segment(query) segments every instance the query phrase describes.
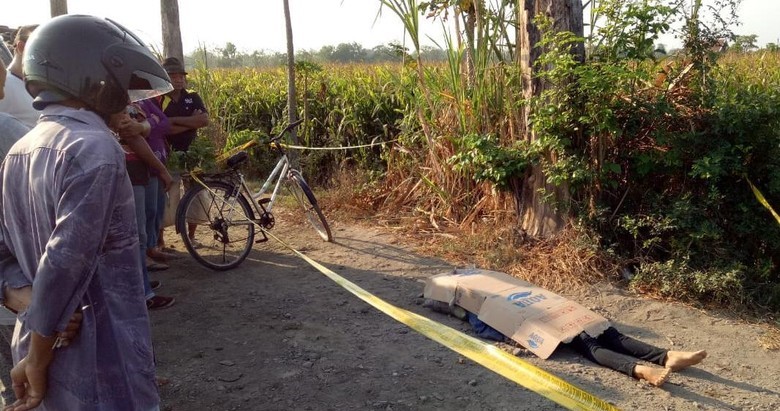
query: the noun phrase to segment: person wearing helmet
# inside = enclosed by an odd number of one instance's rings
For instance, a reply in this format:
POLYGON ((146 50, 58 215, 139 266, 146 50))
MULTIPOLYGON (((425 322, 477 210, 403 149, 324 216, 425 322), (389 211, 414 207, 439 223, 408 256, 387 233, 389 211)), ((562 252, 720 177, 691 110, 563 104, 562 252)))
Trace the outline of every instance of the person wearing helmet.
POLYGON ((11 373, 16 402, 5 410, 39 410, 142 411, 159 410, 148 313, 145 300, 132 187, 126 171, 124 152, 106 123, 112 116, 124 110, 128 102, 156 96, 171 90, 170 78, 143 43, 135 35, 113 21, 89 16, 64 14, 39 26, 27 41, 23 63, 25 86, 42 114, 36 126, 12 147, 0 169, 0 208, 2 215, 0 230, 0 284, 10 289, 32 284, 32 297, 25 312, 19 314, 13 351, 16 364, 11 373), (65 329, 74 312, 82 312, 81 332, 62 348, 55 335, 65 329))

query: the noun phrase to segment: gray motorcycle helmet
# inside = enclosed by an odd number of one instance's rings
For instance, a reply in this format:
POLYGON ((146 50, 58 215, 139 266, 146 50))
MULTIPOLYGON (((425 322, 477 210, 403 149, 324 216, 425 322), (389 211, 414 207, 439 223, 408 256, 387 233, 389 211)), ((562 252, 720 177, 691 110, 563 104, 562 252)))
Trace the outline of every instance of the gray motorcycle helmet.
POLYGON ((137 101, 164 94, 172 90, 169 76, 142 41, 131 32, 112 20, 84 15, 64 15, 52 19, 38 27, 27 41, 23 57, 23 72, 27 90, 34 98, 33 106, 39 111, 49 104, 72 98, 80 101, 99 114, 106 116, 122 111, 130 101, 137 101))

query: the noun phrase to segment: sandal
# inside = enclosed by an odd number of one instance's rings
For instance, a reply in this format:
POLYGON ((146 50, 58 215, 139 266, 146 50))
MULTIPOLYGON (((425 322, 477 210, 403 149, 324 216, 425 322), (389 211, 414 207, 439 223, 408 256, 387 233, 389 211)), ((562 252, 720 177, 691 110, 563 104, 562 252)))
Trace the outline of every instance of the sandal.
POLYGON ((146 262, 147 270, 151 272, 158 271, 162 271, 166 270, 170 268, 167 264, 159 262, 154 261, 149 258, 147 258, 146 262))
POLYGON ((175 304, 175 298, 171 297, 158 296, 154 296, 146 301, 147 309, 150 310, 155 310, 162 309, 170 307, 175 304))
POLYGON ((147 249, 147 256, 157 262, 162 263, 179 258, 179 256, 172 254, 164 252, 158 249, 147 249))

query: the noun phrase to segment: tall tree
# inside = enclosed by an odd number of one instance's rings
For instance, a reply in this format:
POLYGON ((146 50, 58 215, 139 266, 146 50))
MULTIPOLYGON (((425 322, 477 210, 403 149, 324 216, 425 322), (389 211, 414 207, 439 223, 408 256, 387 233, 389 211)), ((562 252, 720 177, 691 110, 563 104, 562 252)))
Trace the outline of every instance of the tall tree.
MULTIPOLYGON (((526 101, 539 97, 546 89, 561 85, 553 85, 536 76, 537 70, 544 69, 537 66, 537 61, 544 50, 538 46, 542 34, 534 20, 538 15, 546 15, 553 23, 552 29, 559 32, 568 31, 578 36, 583 37, 583 8, 581 0, 517 0, 517 31, 516 54, 523 78, 523 93, 526 101)), ((547 237, 561 230, 568 221, 564 210, 570 201, 568 185, 553 186, 549 184, 540 165, 535 165, 530 168, 520 186, 515 188, 519 206, 519 215, 522 229, 531 236, 547 237), (552 193, 553 203, 544 197, 552 193)), ((520 129, 525 139, 532 142, 538 138, 530 125, 531 107, 527 104, 522 110, 520 129)), ((579 61, 584 61, 584 44, 579 44, 571 49, 579 61)), ((545 160, 554 163, 556 159, 552 155, 545 160)))
POLYGON ((67 0, 50 0, 50 5, 51 17, 55 17, 61 15, 68 14, 67 7, 67 0))
MULTIPOLYGON (((297 99, 295 83, 295 62, 294 53, 293 34, 289 4, 289 0, 283 0, 286 28, 287 52, 288 86, 288 114, 289 122, 291 123, 297 120, 297 99)), ((296 131, 294 128, 291 133, 291 137, 294 144, 298 144, 296 131)))
POLYGON ((164 57, 175 57, 184 62, 183 48, 182 44, 179 15, 178 0, 161 0, 161 17, 163 41, 163 49, 164 57))

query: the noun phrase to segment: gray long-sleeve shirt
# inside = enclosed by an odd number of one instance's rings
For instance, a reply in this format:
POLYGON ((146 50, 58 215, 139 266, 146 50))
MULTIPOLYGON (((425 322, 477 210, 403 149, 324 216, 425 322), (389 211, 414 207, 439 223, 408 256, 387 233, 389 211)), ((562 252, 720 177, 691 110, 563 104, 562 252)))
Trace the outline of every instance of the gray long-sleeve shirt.
POLYGON ((44 110, 42 118, 34 129, 14 145, 2 165, 0 208, 2 215, 0 246, 0 280, 11 288, 33 283, 32 303, 20 316, 14 343, 14 357, 17 362, 28 353, 31 330, 48 337, 64 329, 74 311, 85 306, 81 330, 70 346, 57 349, 49 370, 48 390, 40 410, 124 411, 152 409, 159 401, 155 381, 149 321, 144 296, 132 188, 125 169, 124 153, 103 120, 93 112, 54 105, 44 110))

